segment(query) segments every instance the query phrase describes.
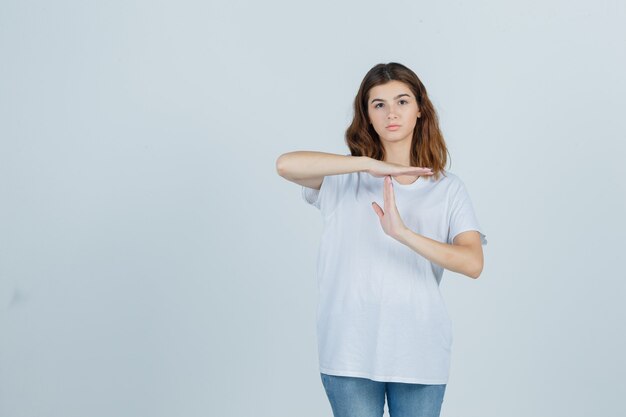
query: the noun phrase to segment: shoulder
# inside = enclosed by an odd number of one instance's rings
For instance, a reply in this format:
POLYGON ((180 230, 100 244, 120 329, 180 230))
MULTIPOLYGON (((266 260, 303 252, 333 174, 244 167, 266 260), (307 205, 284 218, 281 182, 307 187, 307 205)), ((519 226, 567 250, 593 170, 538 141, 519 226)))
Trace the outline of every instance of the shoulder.
POLYGON ((462 188, 464 184, 460 177, 456 174, 452 172, 448 171, 444 169, 441 176, 439 180, 440 183, 450 189, 455 190, 462 188))
POLYGON ((326 175, 323 180, 321 186, 321 190, 332 190, 336 193, 342 193, 346 192, 349 188, 354 187, 359 180, 359 172, 349 172, 349 173, 326 175))

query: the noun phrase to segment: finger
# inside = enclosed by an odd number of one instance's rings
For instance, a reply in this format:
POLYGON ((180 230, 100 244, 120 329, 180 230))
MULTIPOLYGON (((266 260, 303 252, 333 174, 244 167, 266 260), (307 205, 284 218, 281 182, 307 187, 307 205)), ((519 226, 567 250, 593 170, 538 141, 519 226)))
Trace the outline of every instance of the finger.
POLYGON ((390 177, 389 175, 385 177, 384 188, 384 202, 385 210, 387 210, 389 206, 390 202, 389 201, 390 196, 390 192, 389 190, 391 186, 392 181, 391 176, 390 177))
POLYGON ((389 193, 388 191, 389 199, 389 203, 391 208, 393 209, 395 206, 395 194, 392 181, 390 179, 389 186, 389 193))
POLYGON ((432 169, 430 168, 415 167, 407 171, 407 173, 414 174, 418 174, 422 175, 432 174, 432 169))
POLYGON ((378 216, 381 220, 384 215, 384 213, 382 209, 377 203, 373 202, 372 201, 372 206, 375 212, 378 216))

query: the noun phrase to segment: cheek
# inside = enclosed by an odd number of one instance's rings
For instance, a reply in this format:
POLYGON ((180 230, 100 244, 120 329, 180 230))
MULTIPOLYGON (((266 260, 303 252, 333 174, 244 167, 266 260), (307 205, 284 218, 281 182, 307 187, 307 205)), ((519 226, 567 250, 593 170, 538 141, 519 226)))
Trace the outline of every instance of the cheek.
POLYGON ((384 129, 384 128, 386 125, 386 120, 383 118, 379 117, 373 120, 373 122, 374 126, 378 128, 379 130, 384 129))
POLYGON ((383 111, 377 111, 379 112, 374 112, 372 116, 372 120, 375 120, 378 124, 382 124, 385 122, 386 116, 383 111))
POLYGON ((418 113, 416 109, 410 109, 404 113, 407 119, 411 121, 411 123, 416 123, 417 117, 418 117, 418 113))

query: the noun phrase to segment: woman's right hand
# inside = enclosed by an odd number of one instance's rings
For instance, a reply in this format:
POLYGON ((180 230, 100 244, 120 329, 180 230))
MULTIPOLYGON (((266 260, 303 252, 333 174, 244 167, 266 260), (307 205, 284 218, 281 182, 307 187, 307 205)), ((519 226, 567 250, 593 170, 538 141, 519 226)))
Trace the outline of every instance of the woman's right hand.
POLYGON ((428 175, 432 175, 433 173, 430 168, 416 167, 406 166, 394 163, 386 162, 371 158, 368 168, 364 171, 375 177, 384 177, 389 175, 393 177, 405 175, 415 176, 428 175))

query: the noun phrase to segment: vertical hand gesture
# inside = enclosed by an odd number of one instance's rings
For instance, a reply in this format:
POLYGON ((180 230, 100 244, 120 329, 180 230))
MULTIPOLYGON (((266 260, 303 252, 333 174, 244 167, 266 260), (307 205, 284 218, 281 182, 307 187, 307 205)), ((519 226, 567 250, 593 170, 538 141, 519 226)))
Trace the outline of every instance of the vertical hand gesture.
POLYGON ((382 227, 385 233, 391 237, 398 239, 399 237, 406 228, 401 218, 395 202, 395 196, 392 183, 391 176, 385 176, 384 185, 384 211, 377 203, 373 202, 372 203, 373 208, 379 218, 382 227))

